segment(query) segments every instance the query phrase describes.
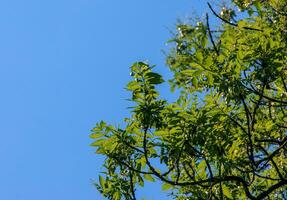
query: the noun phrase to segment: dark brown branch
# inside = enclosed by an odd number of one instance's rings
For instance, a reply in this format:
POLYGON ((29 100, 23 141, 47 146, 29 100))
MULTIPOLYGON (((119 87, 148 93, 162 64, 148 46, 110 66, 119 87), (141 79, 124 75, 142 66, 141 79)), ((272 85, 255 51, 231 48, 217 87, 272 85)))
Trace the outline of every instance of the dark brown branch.
POLYGON ((186 173, 191 180, 193 180, 195 177, 190 174, 188 169, 187 169, 185 164, 183 162, 183 167, 186 173))
POLYGON ((285 92, 287 92, 287 86, 285 82, 282 74, 281 75, 281 79, 284 86, 285 92))
POLYGON ((124 141, 123 142, 124 144, 132 149, 141 153, 144 154, 144 153, 145 152, 140 149, 129 144, 128 142, 124 141))
POLYGON ((242 102, 244 106, 245 114, 247 121, 247 130, 248 142, 249 144, 250 145, 246 146, 250 148, 246 148, 248 149, 249 159, 251 160, 252 164, 255 164, 254 157, 253 143, 252 138, 250 124, 250 115, 251 115, 247 105, 243 96, 241 94, 239 95, 242 102))
MULTIPOLYGON (((144 154, 144 152, 140 149, 136 147, 133 146, 123 139, 120 141, 124 143, 124 144, 132 149, 141 153, 144 154)), ((123 132, 115 130, 115 132, 119 134, 120 136, 123 132)))
POLYGON ((263 143, 261 142, 266 143, 272 143, 277 145, 281 145, 283 143, 279 140, 273 139, 255 139, 255 142, 258 142, 263 143))
POLYGON ((231 118, 233 117, 231 116, 227 114, 226 114, 233 123, 239 127, 240 127, 240 128, 245 134, 249 134, 247 132, 241 124, 238 124, 240 123, 235 120, 236 119, 231 118))
MULTIPOLYGON (((209 8, 214 15, 222 21, 232 26, 237 27, 238 27, 238 24, 236 24, 225 19, 216 13, 215 11, 210 4, 211 3, 207 3, 209 8)), ((254 28, 248 27, 242 27, 243 29, 250 30, 258 31, 263 32, 261 29, 254 28)))
POLYGON ((193 167, 189 162, 188 165, 189 167, 192 171, 194 179, 196 175, 196 173, 193 167))
MULTIPOLYGON (((220 181, 219 185, 220 191, 220 200, 223 200, 223 191, 222 184, 220 181)), ((220 178, 222 173, 221 170, 221 162, 219 165, 219 176, 220 178)))
POLYGON ((202 180, 188 182, 188 181, 179 182, 175 182, 168 179, 164 177, 158 172, 155 169, 151 164, 148 158, 147 151, 147 133, 148 129, 146 126, 144 129, 144 134, 143 147, 145 154, 144 154, 146 161, 147 164, 152 173, 162 181, 175 186, 189 186, 198 185, 202 184, 209 183, 217 184, 223 182, 228 182, 233 181, 239 183, 243 186, 245 193, 249 198, 253 200, 255 198, 250 192, 248 188, 248 185, 245 180, 240 177, 235 176, 215 177, 202 180))
POLYGON ((179 163, 184 147, 185 145, 184 142, 181 148, 178 156, 175 164, 177 169, 177 175, 176 182, 178 182, 180 177, 180 174, 179 163))
POLYGON ((280 150, 284 148, 287 143, 287 137, 286 137, 282 140, 282 144, 268 156, 258 161, 257 161, 256 165, 258 166, 259 165, 263 162, 265 161, 269 162, 271 158, 272 158, 279 153, 280 150))
POLYGON ((206 157, 203 153, 200 152, 186 141, 186 144, 194 151, 201 157, 202 157, 205 162, 211 178, 213 178, 213 174, 211 166, 206 157))
POLYGON ((107 154, 107 156, 113 159, 114 159, 120 164, 128 168, 128 169, 137 173, 145 174, 149 174, 151 175, 154 173, 150 172, 143 171, 136 169, 128 164, 122 161, 116 157, 110 154, 107 154))
POLYGON ((258 101, 257 101, 253 111, 252 120, 251 129, 254 130, 254 126, 256 121, 256 113, 259 107, 261 101, 263 97, 265 86, 265 84, 263 84, 262 88, 260 92, 261 92, 261 95, 259 97, 258 101))
POLYGON ((281 181, 276 184, 272 185, 270 188, 263 192, 254 199, 258 200, 261 200, 268 196, 270 194, 274 191, 283 186, 287 184, 287 180, 285 179, 281 181))
POLYGON ((209 17, 207 13, 206 16, 206 24, 209 36, 214 49, 217 55, 218 56, 219 56, 219 52, 216 46, 211 32, 209 22, 209 17))
MULTIPOLYGON (((273 158, 270 158, 270 160, 275 169, 275 170, 282 181, 284 178, 279 169, 277 165, 274 161, 273 158)), ((257 146, 264 152, 267 157, 269 157, 270 156, 266 149, 264 148, 260 145, 257 146)))
POLYGON ((254 173, 255 175, 256 176, 260 178, 261 178, 274 181, 279 181, 282 179, 278 178, 274 178, 266 176, 261 175, 257 173, 254 173))
POLYGON ((254 86, 250 85, 252 87, 250 88, 246 86, 244 84, 243 87, 244 87, 249 91, 255 94, 260 95, 261 95, 266 99, 272 102, 274 102, 282 104, 283 107, 283 105, 286 106, 287 104, 287 102, 285 101, 278 100, 271 97, 265 96, 267 95, 262 94, 258 91, 256 90, 254 86))
POLYGON ((233 26, 237 27, 238 25, 227 20, 223 18, 214 11, 216 10, 214 10, 209 2, 207 2, 209 8, 214 15, 222 21, 232 26, 233 26))
POLYGON ((248 134, 246 130, 244 128, 237 120, 233 119, 233 117, 228 114, 224 112, 224 110, 219 107, 221 106, 218 106, 218 110, 219 108, 223 114, 227 116, 228 116, 229 119, 236 125, 246 134, 248 134))
POLYGON ((131 190, 132 200, 136 200, 135 190, 133 180, 133 176, 131 170, 129 172, 130 184, 131 190))

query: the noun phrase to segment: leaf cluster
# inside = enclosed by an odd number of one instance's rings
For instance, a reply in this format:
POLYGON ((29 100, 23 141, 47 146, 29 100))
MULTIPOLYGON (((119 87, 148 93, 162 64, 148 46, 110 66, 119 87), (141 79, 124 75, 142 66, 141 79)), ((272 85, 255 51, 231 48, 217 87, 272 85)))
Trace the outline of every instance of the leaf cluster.
POLYGON ((125 127, 121 129, 101 121, 92 131, 91 138, 98 154, 103 154, 106 158, 103 166, 105 170, 96 185, 99 191, 108 199, 136 199, 136 187, 144 187, 145 181, 162 181, 162 190, 170 190, 175 199, 286 199, 287 171, 287 116, 286 112, 287 102, 287 46, 287 3, 282 0, 233 0, 234 9, 224 7, 223 12, 219 13, 209 4, 210 12, 221 24, 219 28, 215 29, 209 25, 209 13, 204 20, 196 24, 179 24, 177 28, 178 32, 172 40, 174 47, 167 58, 167 63, 174 76, 169 80, 172 90, 180 90, 181 94, 176 102, 170 103, 160 98, 156 86, 164 82, 161 75, 153 71, 153 66, 143 62, 137 62, 131 66, 132 81, 126 87, 132 93, 131 98, 135 105, 132 109, 130 118, 125 119, 125 127), (237 16, 241 15, 245 17, 237 20, 237 16))

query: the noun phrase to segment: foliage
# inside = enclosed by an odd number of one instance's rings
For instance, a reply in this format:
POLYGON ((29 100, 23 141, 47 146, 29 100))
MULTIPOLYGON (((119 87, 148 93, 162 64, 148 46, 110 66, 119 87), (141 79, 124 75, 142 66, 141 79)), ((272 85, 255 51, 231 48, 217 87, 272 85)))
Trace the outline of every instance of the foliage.
POLYGON ((201 22, 194 24, 178 24, 178 32, 173 40, 175 47, 167 58, 167 63, 174 75, 170 83, 172 89, 182 91, 176 102, 170 103, 160 98, 156 86, 164 82, 161 76, 153 71, 153 67, 146 63, 138 62, 131 67, 133 79, 126 88, 133 93, 131 99, 135 104, 131 117, 125 120, 126 125, 123 129, 99 122, 90 137, 94 139, 92 146, 97 148, 96 153, 105 155, 104 171, 96 187, 107 199, 136 199, 136 187, 143 187, 145 182, 158 180, 163 183, 162 189, 172 191, 175 199, 285 199, 287 191, 287 117, 286 113, 287 101, 287 64, 287 4, 285 0, 235 0, 228 6, 217 12, 209 3, 210 13, 222 23, 217 30, 209 26, 209 15, 201 22))

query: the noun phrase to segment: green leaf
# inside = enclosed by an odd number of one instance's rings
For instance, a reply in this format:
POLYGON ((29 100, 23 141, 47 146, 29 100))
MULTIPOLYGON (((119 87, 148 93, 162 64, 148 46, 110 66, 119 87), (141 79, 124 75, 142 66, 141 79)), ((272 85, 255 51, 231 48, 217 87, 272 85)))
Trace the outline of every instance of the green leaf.
POLYGON ((143 70, 147 70, 149 68, 148 64, 147 64, 143 62, 135 62, 131 67, 132 72, 139 73, 143 70))
POLYGON ((103 139, 98 139, 100 140, 97 140, 91 144, 91 146, 95 146, 95 147, 99 146, 103 146, 101 145, 107 140, 103 139))
POLYGON ((194 70, 188 69, 184 70, 183 69, 182 74, 183 74, 187 76, 193 77, 192 76, 194 72, 194 70))
POLYGON ((105 151, 104 148, 98 148, 96 151, 97 154, 101 154, 105 155, 105 151))
POLYGON ((197 90, 198 86, 198 80, 195 76, 193 79, 192 77, 192 83, 193 85, 197 90))
POLYGON ((222 55, 219 55, 217 58, 218 63, 219 61, 219 64, 222 64, 223 63, 225 59, 224 55, 220 54, 222 55))
POLYGON ((228 197, 228 198, 233 199, 232 193, 230 191, 228 187, 223 184, 222 186, 223 194, 228 197))
POLYGON ((213 64, 213 58, 210 56, 209 55, 205 61, 205 67, 208 68, 213 64))
POLYGON ((140 175, 138 175, 137 178, 138 178, 138 182, 141 187, 144 187, 144 181, 140 175))
POLYGON ((117 146, 118 146, 118 142, 113 142, 112 145, 109 146, 109 149, 112 153, 117 146))
POLYGON ((193 74, 192 77, 196 77, 201 75, 204 70, 199 69, 195 71, 194 72, 193 74))
POLYGON ((172 188, 172 185, 168 184, 169 183, 164 183, 162 186, 162 190, 164 191, 168 190, 172 188))
POLYGON ((144 178, 149 181, 151 182, 155 182, 155 179, 149 174, 144 174, 144 178))
MULTIPOLYGON (((173 187, 168 181, 163 181, 162 189, 172 191, 175 197, 198 199, 207 199, 211 192, 219 198, 219 184, 223 185, 224 199, 244 199, 246 192, 240 184, 228 179, 220 180, 210 189, 208 181, 211 175, 207 167, 212 169, 214 177, 222 177, 237 176, 247 181, 251 170, 259 167, 253 162, 269 156, 263 150, 272 155, 273 160, 281 171, 287 164, 287 160, 283 150, 278 153, 271 153, 279 147, 286 134, 286 108, 287 94, 286 90, 287 76, 286 64, 287 60, 286 21, 283 7, 286 1, 282 0, 261 1, 257 0, 233 0, 229 5, 218 10, 223 19, 236 24, 220 23, 218 27, 214 26, 209 31, 207 21, 185 24, 179 21, 178 31, 172 39, 175 43, 167 57, 167 63, 172 74, 167 74, 171 87, 176 93, 169 99, 169 94, 159 95, 162 88, 155 85, 163 82, 163 77, 159 74, 152 71, 154 67, 142 62, 138 62, 133 65, 131 71, 133 80, 127 85, 127 89, 132 91, 130 116, 124 123, 119 122, 117 126, 108 126, 104 123, 98 123, 96 127, 91 133, 97 153, 105 155, 102 166, 106 188, 103 192, 99 184, 96 185, 106 198, 117 200, 118 196, 115 192, 119 191, 123 198, 128 198, 130 187, 128 179, 129 170, 133 170, 134 182, 137 187, 144 186, 145 181, 157 181, 156 175, 175 167, 173 171, 164 177, 169 180, 183 183, 202 181, 206 183, 189 186, 178 185, 173 187), (141 171, 148 171, 150 175, 143 175, 141 171), (254 143, 253 155, 249 150, 254 143), (212 42, 219 48, 215 52, 212 42), (252 131, 252 136, 248 137, 247 131, 252 131), (237 8, 242 9, 242 13, 238 14, 237 8), (164 171, 159 172, 157 167, 164 171), (164 95, 169 100, 164 100, 164 95)), ((280 177, 274 168, 272 162, 267 160, 260 169, 261 177, 255 177, 248 187, 250 194, 257 196, 262 191, 269 191, 280 177)), ((286 188, 280 187, 270 195, 278 195, 286 188)))
POLYGON ((156 136, 163 136, 168 134, 168 131, 160 130, 159 131, 155 131, 154 134, 156 136))
POLYGON ((141 166, 144 168, 146 165, 146 160, 144 156, 143 155, 140 159, 141 166))
POLYGON ((273 122, 272 121, 268 121, 265 123, 266 131, 270 131, 271 130, 273 126, 273 122))
POLYGON ((104 188, 105 188, 105 180, 100 174, 99 177, 99 182, 101 187, 104 188))
POLYGON ((241 29, 246 26, 246 22, 242 20, 238 22, 238 27, 241 29))
POLYGON ((129 82, 129 84, 127 85, 127 89, 131 91, 133 91, 139 88, 140 88, 140 87, 139 83, 135 81, 133 81, 129 82))
POLYGON ((239 148, 239 140, 236 140, 235 142, 234 140, 230 148, 229 149, 228 153, 228 157, 233 160, 234 159, 237 157, 235 156, 239 154, 237 152, 239 148))
POLYGON ((201 177, 205 177, 206 175, 206 165, 205 161, 201 161, 198 166, 197 168, 199 173, 197 174, 201 177))
POLYGON ((205 170, 206 165, 205 161, 201 161, 198 165, 198 169, 201 170, 205 170))
POLYGON ((207 77, 208 83, 209 85, 213 85, 214 81, 213 76, 211 73, 207 73, 207 77))
POLYGON ((197 51, 195 55, 197 59, 199 62, 200 63, 202 63, 203 59, 203 55, 202 52, 198 51, 197 51))
POLYGON ((116 191, 113 195, 113 200, 120 200, 121 199, 121 195, 120 191, 116 191))
POLYGON ((151 72, 149 72, 145 74, 145 78, 150 82, 148 83, 155 84, 160 84, 164 82, 164 79, 163 81, 162 76, 157 73, 151 72))
MULTIPOLYGON (((202 66, 200 64, 196 63, 192 62, 194 63, 190 63, 190 66, 194 68, 199 69, 202 71, 204 70, 202 66)), ((184 71, 184 70, 183 69, 183 71, 184 71)))
POLYGON ((90 138, 95 139, 105 136, 104 135, 103 133, 92 133, 91 135, 90 133, 90 138))

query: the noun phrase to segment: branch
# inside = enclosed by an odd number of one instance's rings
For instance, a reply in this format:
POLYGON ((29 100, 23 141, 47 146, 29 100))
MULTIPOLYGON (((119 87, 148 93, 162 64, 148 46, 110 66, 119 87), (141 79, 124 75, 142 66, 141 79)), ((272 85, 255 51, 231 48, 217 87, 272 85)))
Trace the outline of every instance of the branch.
POLYGON ((265 86, 265 84, 263 84, 262 88, 260 92, 261 92, 261 96, 260 94, 258 101, 256 103, 255 107, 253 111, 251 126, 251 129, 254 130, 254 127, 256 119, 255 120, 256 116, 256 113, 258 108, 259 108, 261 100, 262 100, 264 92, 265 86))
POLYGON ((213 39, 213 38, 210 28, 209 21, 209 17, 207 13, 206 14, 206 24, 210 39, 215 51, 217 55, 218 56, 219 56, 219 52, 217 48, 213 39))
POLYGON ((265 99, 270 100, 272 102, 280 103, 283 107, 283 105, 286 106, 287 104, 287 102, 285 101, 278 100, 271 97, 269 97, 263 94, 256 90, 254 86, 250 84, 251 88, 248 87, 243 84, 242 85, 242 86, 251 92, 258 95, 262 95, 265 99))
POLYGON ((258 161, 257 160, 257 164, 256 162, 257 166, 261 164, 261 163, 265 161, 269 162, 271 158, 272 159, 277 153, 279 153, 280 150, 284 148, 287 143, 287 137, 286 137, 282 140, 282 144, 268 156, 258 161))
MULTIPOLYGON (((223 191, 222 184, 221 181, 219 185, 220 191, 220 200, 223 200, 223 191)), ((221 162, 219 165, 219 174, 220 178, 222 173, 221 172, 221 162)))
MULTIPOLYGON (((223 18, 219 15, 216 13, 212 7, 209 2, 207 3, 209 8, 215 16, 221 20, 222 21, 232 26, 237 27, 238 27, 238 24, 236 24, 227 20, 223 18)), ((258 31, 263 32, 261 29, 254 28, 248 27, 242 27, 243 29, 250 30, 258 31)))
POLYGON ((286 84, 282 75, 282 72, 281 75, 280 74, 282 82, 284 86, 285 92, 287 92, 287 88, 286 84))
POLYGON ((143 154, 145 154, 143 153, 145 152, 140 149, 129 144, 129 143, 124 140, 122 142, 127 146, 134 150, 139 152, 143 154))
POLYGON ((254 199, 258 200, 261 200, 268 196, 268 195, 277 189, 287 184, 287 180, 285 179, 281 181, 274 185, 273 185, 267 190, 263 192, 254 199))
POLYGON ((281 145, 283 143, 279 140, 275 139, 255 139, 255 142, 260 142, 261 144, 261 142, 265 143, 263 142, 268 143, 272 143, 277 145, 281 145))
MULTIPOLYGON (((275 169, 275 170, 277 173, 281 180, 285 179, 284 178, 279 169, 277 165, 274 161, 272 157, 271 156, 270 160, 275 169)), ((267 157, 269 157, 270 156, 267 150, 260 145, 257 146, 264 152, 267 157)))
POLYGON ((186 173, 191 180, 192 180, 196 177, 194 175, 192 176, 189 172, 189 171, 186 167, 185 163, 183 163, 183 167, 186 173))
POLYGON ((128 169, 137 173, 146 174, 152 175, 154 173, 150 172, 149 172, 138 170, 126 163, 120 160, 116 157, 110 154, 107 154, 107 156, 113 159, 114 159, 122 165, 128 168, 128 169))
MULTIPOLYGON (((127 140, 122 139, 121 141, 127 146, 134 150, 142 153, 143 154, 145 153, 140 149, 136 147, 133 146, 127 142, 125 141, 127 140)), ((115 133, 116 131, 119 135, 123 133, 122 132, 115 130, 115 133)))
POLYGON ((247 120, 247 125, 248 131, 247 129, 248 136, 247 134, 248 138, 249 147, 248 149, 250 154, 249 157, 250 161, 251 159, 252 164, 255 164, 254 158, 253 145, 251 132, 250 127, 250 117, 251 115, 246 103, 243 96, 241 94, 239 95, 242 102, 244 106, 245 113, 247 120))
POLYGON ((131 190, 132 200, 136 200, 135 191, 133 180, 133 176, 131 170, 129 172, 129 176, 130 180, 131 190))

